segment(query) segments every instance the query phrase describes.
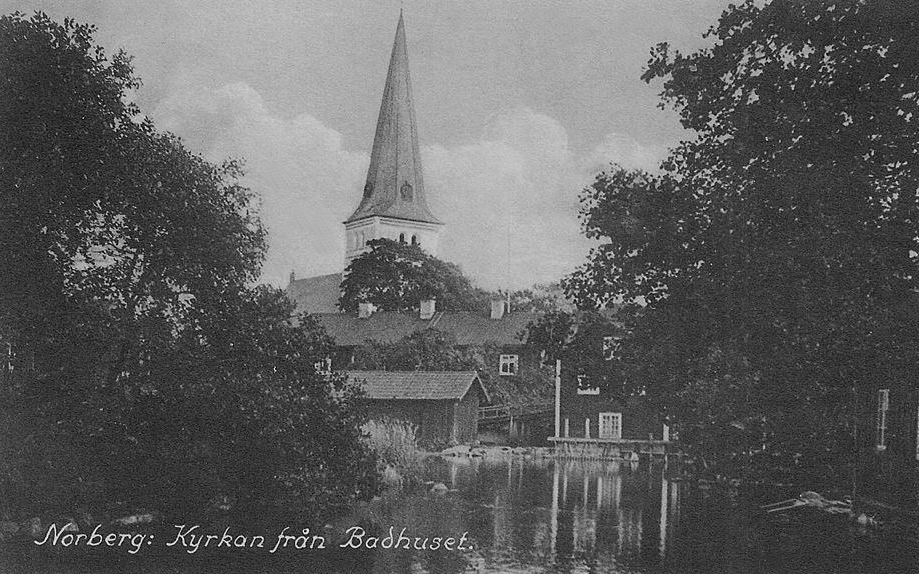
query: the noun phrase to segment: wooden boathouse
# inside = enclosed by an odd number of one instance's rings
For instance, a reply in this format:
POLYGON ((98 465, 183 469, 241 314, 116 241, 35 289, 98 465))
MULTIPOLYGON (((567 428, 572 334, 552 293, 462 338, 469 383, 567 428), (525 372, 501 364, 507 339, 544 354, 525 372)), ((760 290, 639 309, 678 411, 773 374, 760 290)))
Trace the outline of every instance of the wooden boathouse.
POLYGON ((347 377, 361 385, 368 405, 369 418, 373 420, 395 420, 405 422, 415 426, 419 443, 427 447, 474 443, 477 436, 477 415, 480 403, 489 402, 488 394, 475 371, 349 371, 347 377))

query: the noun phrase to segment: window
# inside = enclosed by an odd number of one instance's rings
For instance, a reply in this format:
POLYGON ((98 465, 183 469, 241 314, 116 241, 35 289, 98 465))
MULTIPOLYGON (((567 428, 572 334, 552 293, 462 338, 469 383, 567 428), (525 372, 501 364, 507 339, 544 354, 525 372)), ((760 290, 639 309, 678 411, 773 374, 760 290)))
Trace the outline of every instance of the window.
POLYGON ((407 201, 413 201, 413 190, 412 186, 408 182, 404 182, 400 189, 401 196, 402 200, 407 201))
POLYGON ((605 412, 599 414, 599 438, 621 439, 622 431, 622 417, 621 413, 605 412))
POLYGON ((586 375, 577 375, 577 395, 599 395, 599 386, 589 386, 586 375))
POLYGON ((613 360, 620 347, 620 338, 612 336, 604 336, 602 350, 604 360, 608 361, 613 360))
POLYGON ((320 360, 315 363, 314 367, 317 373, 321 375, 330 375, 332 371, 332 362, 331 358, 327 357, 320 360))
POLYGON ((405 242, 405 235, 404 233, 400 233, 399 238, 399 242, 404 244, 405 242))
POLYGON ((417 235, 412 235, 411 240, 411 244, 414 245, 418 245, 419 243, 417 237, 417 235))
POLYGON ((876 443, 877 450, 886 450, 886 445, 887 413, 889 409, 889 389, 879 389, 877 397, 876 443))
POLYGON ((500 375, 505 376, 512 376, 518 374, 519 360, 518 355, 504 354, 500 355, 499 370, 500 375))

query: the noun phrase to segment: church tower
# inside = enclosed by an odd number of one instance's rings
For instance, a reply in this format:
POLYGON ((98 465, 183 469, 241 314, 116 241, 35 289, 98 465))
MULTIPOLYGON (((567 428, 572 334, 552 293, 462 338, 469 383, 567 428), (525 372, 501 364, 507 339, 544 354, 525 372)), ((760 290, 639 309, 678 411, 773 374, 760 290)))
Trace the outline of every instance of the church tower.
POLYGON ((344 223, 346 236, 346 266, 356 257, 368 250, 367 243, 373 239, 385 238, 412 244, 419 244, 429 254, 436 256, 439 234, 443 225, 431 212, 427 204, 423 181, 410 78, 403 18, 400 13, 372 148, 370 163, 360 205, 344 223))

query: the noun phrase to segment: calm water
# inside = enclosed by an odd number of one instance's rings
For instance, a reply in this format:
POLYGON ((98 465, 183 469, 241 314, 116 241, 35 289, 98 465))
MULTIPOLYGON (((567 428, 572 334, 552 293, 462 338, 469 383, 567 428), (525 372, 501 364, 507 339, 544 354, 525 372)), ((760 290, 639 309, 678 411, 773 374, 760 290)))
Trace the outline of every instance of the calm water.
POLYGON ((429 532, 468 532, 477 549, 457 561, 436 553, 397 558, 390 554, 375 555, 373 572, 453 572, 470 571, 499 572, 601 573, 816 572, 919 572, 917 541, 911 538, 883 538, 859 532, 843 519, 808 511, 781 519, 760 516, 755 503, 700 489, 689 483, 668 480, 663 465, 474 459, 460 459, 434 462, 429 473, 452 490, 443 498, 419 495, 384 505, 378 517, 383 524, 391 523, 429 532))
POLYGON ((397 534, 404 528, 410 537, 459 537, 465 532, 473 550, 457 551, 353 550, 336 555, 311 551, 268 560, 264 553, 254 557, 217 551, 203 552, 193 557, 177 553, 164 557, 123 555, 102 565, 66 555, 37 560, 0 562, 1 572, 147 572, 154 574, 203 572, 252 574, 290 572, 457 573, 461 572, 638 573, 806 572, 810 573, 919 572, 917 541, 910 537, 891 538, 857 532, 845 520, 816 513, 768 520, 758 514, 754 503, 697 488, 690 483, 669 481, 663 465, 559 462, 548 460, 439 458, 429 460, 428 479, 445 483, 449 490, 443 495, 424 493, 389 495, 360 509, 334 526, 335 532, 360 523, 384 537, 391 525, 397 534))

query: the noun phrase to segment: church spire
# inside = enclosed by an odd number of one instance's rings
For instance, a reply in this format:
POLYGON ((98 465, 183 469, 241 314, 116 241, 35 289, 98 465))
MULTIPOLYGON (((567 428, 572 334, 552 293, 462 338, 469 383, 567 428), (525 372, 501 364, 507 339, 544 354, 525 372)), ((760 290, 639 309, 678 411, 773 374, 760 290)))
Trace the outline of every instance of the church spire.
POLYGON ((367 218, 376 216, 427 223, 437 225, 442 224, 431 212, 427 204, 423 181, 410 78, 403 17, 400 13, 374 139, 369 167, 361 201, 354 213, 345 221, 346 225, 367 218))

